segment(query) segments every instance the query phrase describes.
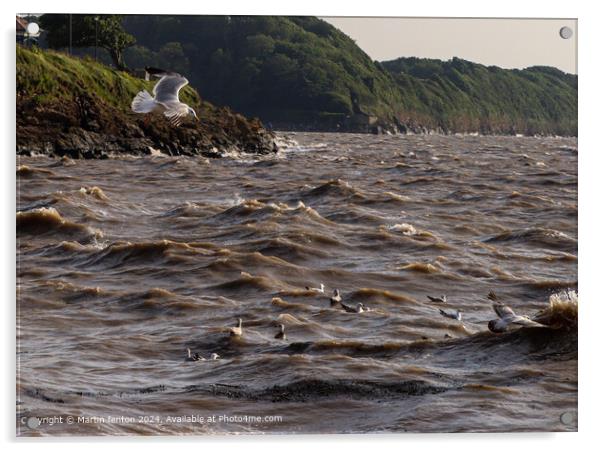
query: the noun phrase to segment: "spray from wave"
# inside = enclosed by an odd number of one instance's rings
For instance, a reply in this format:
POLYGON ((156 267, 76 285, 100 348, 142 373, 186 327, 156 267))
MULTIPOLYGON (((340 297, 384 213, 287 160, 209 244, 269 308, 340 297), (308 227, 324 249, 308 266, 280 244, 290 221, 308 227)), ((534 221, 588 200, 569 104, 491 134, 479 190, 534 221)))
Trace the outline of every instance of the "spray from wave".
POLYGON ((578 294, 573 290, 568 290, 552 294, 549 299, 549 306, 538 313, 533 317, 533 320, 546 325, 552 328, 559 329, 567 329, 569 330, 576 329, 578 325, 578 294))

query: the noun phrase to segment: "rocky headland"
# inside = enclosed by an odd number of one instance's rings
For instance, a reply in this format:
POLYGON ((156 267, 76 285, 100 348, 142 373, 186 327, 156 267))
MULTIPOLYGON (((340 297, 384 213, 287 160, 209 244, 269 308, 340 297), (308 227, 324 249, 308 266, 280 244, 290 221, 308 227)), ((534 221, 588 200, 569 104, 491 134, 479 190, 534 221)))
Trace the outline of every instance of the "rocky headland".
POLYGON ((152 90, 153 83, 125 72, 116 70, 92 60, 75 58, 62 53, 17 47, 16 56, 16 150, 19 155, 41 154, 58 157, 67 156, 71 158, 107 158, 114 154, 145 155, 160 152, 169 155, 219 157, 235 153, 266 154, 275 153, 278 149, 274 134, 266 129, 258 119, 249 119, 224 107, 217 107, 201 99, 196 90, 187 85, 180 93, 181 99, 196 110, 199 120, 191 118, 178 127, 174 127, 160 114, 141 115, 130 112, 131 99, 142 89, 152 90))

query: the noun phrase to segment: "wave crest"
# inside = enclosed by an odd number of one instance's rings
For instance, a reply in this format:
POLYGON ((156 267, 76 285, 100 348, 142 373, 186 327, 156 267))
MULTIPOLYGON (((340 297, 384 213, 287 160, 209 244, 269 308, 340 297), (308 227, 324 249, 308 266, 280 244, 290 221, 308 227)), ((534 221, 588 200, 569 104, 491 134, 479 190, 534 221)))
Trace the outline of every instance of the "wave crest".
POLYGON ((22 233, 34 235, 41 235, 49 233, 57 233, 71 237, 90 238, 102 238, 103 234, 100 230, 94 229, 84 225, 70 221, 62 217, 60 213, 55 208, 49 207, 42 207, 33 210, 17 212, 16 219, 17 233, 22 233))
POLYGON ((534 316, 533 320, 556 329, 564 328, 565 329, 572 329, 577 327, 578 323, 578 295, 576 291, 572 290, 568 290, 552 294, 549 298, 549 306, 544 309, 534 316))

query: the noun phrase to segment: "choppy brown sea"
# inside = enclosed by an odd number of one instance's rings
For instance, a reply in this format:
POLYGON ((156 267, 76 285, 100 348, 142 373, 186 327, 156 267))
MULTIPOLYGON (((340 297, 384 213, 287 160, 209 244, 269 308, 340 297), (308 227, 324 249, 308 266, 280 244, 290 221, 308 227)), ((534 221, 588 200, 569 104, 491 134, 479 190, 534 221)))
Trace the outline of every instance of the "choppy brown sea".
POLYGON ((57 435, 497 431, 571 431, 577 428, 577 333, 536 327, 497 335, 488 331, 487 322, 496 317, 487 294, 492 290, 518 313, 531 315, 548 306, 550 295, 577 287, 577 140, 554 138, 458 136, 390 136, 302 133, 290 136, 299 143, 274 156, 213 159, 157 156, 88 161, 34 157, 17 158, 17 435, 57 435), (369 311, 357 314, 330 305, 329 296, 338 288, 346 305, 362 303, 369 311), (217 352, 219 360, 185 361, 187 348, 205 358, 217 352), (230 338, 227 331, 243 319, 243 337, 230 338), (462 311, 462 321, 442 316, 438 309, 462 311), (434 304, 426 297, 447 294, 447 305, 434 304), (280 323, 285 325, 286 340, 274 339, 280 323), (325 294, 305 289, 325 284, 325 294))

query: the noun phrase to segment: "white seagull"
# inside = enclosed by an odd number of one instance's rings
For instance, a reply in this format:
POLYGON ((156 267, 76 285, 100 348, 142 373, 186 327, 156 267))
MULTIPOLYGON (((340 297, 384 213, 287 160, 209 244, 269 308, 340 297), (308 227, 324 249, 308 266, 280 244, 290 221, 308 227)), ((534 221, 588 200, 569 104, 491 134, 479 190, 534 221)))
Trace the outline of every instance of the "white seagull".
MULTIPOLYGON (((203 357, 198 353, 194 353, 193 355, 190 349, 191 348, 187 348, 187 356, 186 360, 189 361, 203 361, 207 360, 207 359, 203 357)), ((209 360, 219 360, 220 358, 219 354, 213 352, 209 358, 209 360)))
POLYGON ((440 314, 445 317, 450 319, 454 319, 460 321, 462 320, 462 312, 459 310, 455 310, 446 311, 442 309, 439 309, 440 314))
POLYGON ((325 291, 325 287, 323 283, 321 283, 320 286, 320 288, 311 287, 307 286, 304 288, 308 291, 309 291, 317 293, 324 293, 325 291))
POLYGON ((184 77, 177 73, 154 68, 147 67, 146 72, 161 79, 153 87, 153 97, 145 90, 139 92, 134 98, 131 104, 131 109, 136 113, 145 114, 156 111, 162 112, 168 119, 172 125, 179 126, 186 116, 191 115, 198 119, 195 110, 179 100, 179 91, 188 84, 188 80, 184 77))
POLYGON ((334 289, 333 294, 333 295, 330 299, 330 305, 333 306, 337 306, 341 304, 342 299, 340 293, 341 292, 337 289, 334 289))
POLYGON ((286 340, 286 337, 285 328, 284 324, 280 324, 278 325, 279 329, 279 332, 276 334, 274 338, 279 339, 286 340))
POLYGON ((493 308, 499 318, 489 321, 488 326, 489 330, 495 333, 501 333, 506 331, 511 325, 527 327, 547 327, 540 323, 533 321, 529 317, 521 315, 516 315, 510 307, 500 303, 495 303, 493 308))
POLYGON ((355 308, 347 305, 343 303, 341 303, 341 305, 346 312, 351 313, 361 313, 368 312, 370 308, 366 308, 363 303, 358 303, 356 307, 355 308))

